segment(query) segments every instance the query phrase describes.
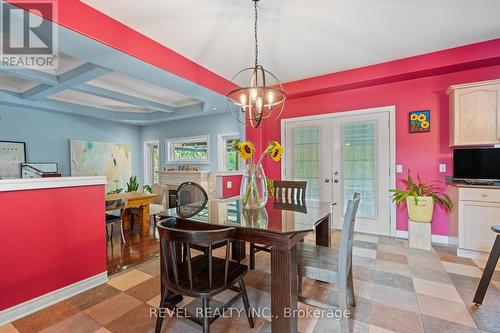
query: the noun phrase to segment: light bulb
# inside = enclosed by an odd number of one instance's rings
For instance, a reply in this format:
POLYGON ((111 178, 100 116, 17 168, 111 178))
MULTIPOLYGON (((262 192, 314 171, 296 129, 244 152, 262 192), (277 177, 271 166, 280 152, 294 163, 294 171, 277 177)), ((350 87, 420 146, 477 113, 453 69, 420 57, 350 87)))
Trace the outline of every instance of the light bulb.
POLYGON ((251 101, 254 102, 256 101, 257 97, 257 89, 251 89, 251 94, 250 92, 251 97, 251 101))
POLYGON ((263 103, 263 101, 261 97, 257 97, 256 104, 256 105, 258 109, 262 109, 263 103))
POLYGON ((241 94, 240 97, 240 102, 242 107, 245 107, 246 105, 247 100, 247 96, 245 94, 241 94))
POLYGON ((269 91, 267 95, 268 105, 271 106, 273 104, 274 100, 274 95, 273 91, 269 91))

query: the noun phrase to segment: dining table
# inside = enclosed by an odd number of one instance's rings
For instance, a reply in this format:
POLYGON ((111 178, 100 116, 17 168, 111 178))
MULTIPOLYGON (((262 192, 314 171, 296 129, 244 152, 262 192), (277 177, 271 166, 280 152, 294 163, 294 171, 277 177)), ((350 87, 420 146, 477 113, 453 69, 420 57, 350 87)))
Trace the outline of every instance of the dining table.
POLYGON ((123 199, 127 201, 123 215, 123 226, 124 230, 129 230, 132 226, 132 218, 131 220, 132 213, 131 208, 137 208, 138 214, 139 231, 140 235, 148 235, 149 231, 149 222, 150 218, 149 211, 149 205, 153 203, 155 198, 158 194, 145 193, 139 192, 127 192, 125 193, 120 193, 110 194, 106 195, 106 201, 113 200, 118 200, 123 199))
MULTIPOLYGON (((270 198, 265 207, 260 209, 243 209, 238 198, 230 199, 213 199, 209 200, 206 207, 194 216, 187 218, 191 221, 231 227, 235 227, 233 250, 243 250, 245 242, 250 242, 269 247, 271 255, 271 332, 276 333, 297 333, 297 317, 288 315, 296 312, 298 304, 297 245, 308 233, 315 232, 316 244, 329 247, 331 242, 330 221, 334 205, 330 202, 315 200, 307 200, 300 205, 293 205, 275 202, 270 198), (238 242, 241 246, 234 246, 238 242)), ((167 210, 165 217, 179 217, 175 208, 167 210)))

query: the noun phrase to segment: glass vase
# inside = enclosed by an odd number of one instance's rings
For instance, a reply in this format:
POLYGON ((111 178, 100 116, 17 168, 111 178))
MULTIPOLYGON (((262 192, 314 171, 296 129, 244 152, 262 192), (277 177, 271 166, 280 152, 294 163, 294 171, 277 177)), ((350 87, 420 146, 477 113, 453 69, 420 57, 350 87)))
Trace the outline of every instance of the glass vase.
POLYGON ((266 205, 268 197, 268 192, 265 174, 261 164, 256 165, 254 164, 248 164, 246 169, 243 174, 240 191, 240 201, 243 208, 248 209, 258 209, 263 207, 266 205))

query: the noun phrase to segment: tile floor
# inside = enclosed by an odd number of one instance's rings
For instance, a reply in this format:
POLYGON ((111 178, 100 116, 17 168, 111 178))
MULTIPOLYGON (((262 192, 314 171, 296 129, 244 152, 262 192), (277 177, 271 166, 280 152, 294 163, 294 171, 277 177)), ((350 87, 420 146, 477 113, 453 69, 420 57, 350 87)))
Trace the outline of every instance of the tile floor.
MULTIPOLYGON (((434 246, 434 251, 408 249, 407 242, 385 237, 361 234, 355 234, 353 268, 357 306, 351 309, 352 315, 348 323, 350 332, 410 332, 442 333, 449 332, 500 332, 500 270, 496 272, 484 302, 480 308, 472 307, 472 301, 485 261, 456 257, 454 247, 434 246)), ((156 258, 112 277, 108 283, 45 309, 0 328, 0 333, 29 332, 135 332, 150 332, 154 330, 155 319, 150 317, 150 309, 159 305, 159 262, 156 258)), ((260 252, 257 256, 256 270, 249 272, 246 279, 251 305, 256 308, 270 306, 270 279, 269 254, 260 252)), ((220 318, 211 326, 212 332, 270 332, 268 317, 256 318, 256 329, 249 329, 245 315, 240 318, 220 318)), ((335 287, 305 279, 303 287, 303 295, 328 303, 336 304, 335 287)), ((330 318, 299 319, 299 332, 340 332, 339 322, 330 318)), ((192 323, 176 319, 165 319, 162 332, 200 332, 192 323)), ((217 296, 212 304, 218 304, 231 297, 231 291, 217 296)), ((191 298, 185 298, 181 304, 193 308, 199 303, 191 298)), ((298 309, 308 309, 307 305, 300 303, 298 309)), ((334 242, 338 241, 338 232, 333 234, 334 242)), ((242 307, 241 301, 234 306, 242 307)))

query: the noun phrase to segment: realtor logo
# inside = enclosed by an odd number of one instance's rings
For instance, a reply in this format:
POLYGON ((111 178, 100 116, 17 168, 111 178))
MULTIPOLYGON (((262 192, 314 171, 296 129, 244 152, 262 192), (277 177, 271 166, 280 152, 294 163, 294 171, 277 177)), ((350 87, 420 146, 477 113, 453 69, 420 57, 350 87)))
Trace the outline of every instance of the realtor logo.
POLYGON ((53 23, 57 17, 57 0, 23 0, 6 2, 2 0, 1 7, 1 13, 0 17, 2 21, 1 25, 3 34, 1 40, 0 54, 1 58, 0 67, 12 67, 40 69, 57 69, 58 65, 58 58, 56 54, 58 37, 57 28, 57 24, 53 23))

